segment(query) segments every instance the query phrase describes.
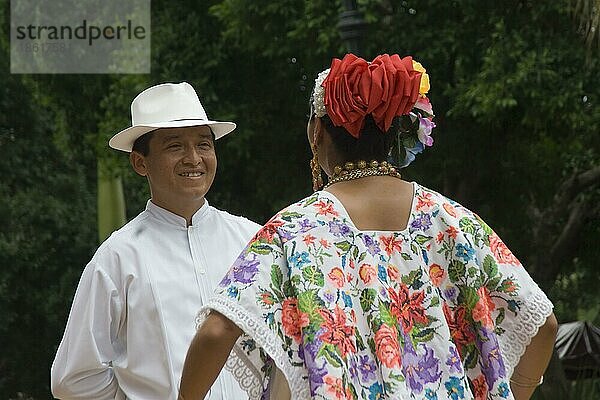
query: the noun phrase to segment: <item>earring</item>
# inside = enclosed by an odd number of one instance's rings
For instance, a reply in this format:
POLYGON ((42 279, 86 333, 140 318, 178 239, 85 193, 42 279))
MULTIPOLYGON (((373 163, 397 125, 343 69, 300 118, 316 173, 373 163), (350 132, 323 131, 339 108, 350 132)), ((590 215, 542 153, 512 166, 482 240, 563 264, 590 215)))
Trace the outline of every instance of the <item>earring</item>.
POLYGON ((312 175, 313 190, 316 191, 320 190, 323 185, 323 181, 320 167, 317 156, 317 149, 316 145, 312 144, 311 146, 313 154, 313 157, 310 162, 310 166, 312 175))

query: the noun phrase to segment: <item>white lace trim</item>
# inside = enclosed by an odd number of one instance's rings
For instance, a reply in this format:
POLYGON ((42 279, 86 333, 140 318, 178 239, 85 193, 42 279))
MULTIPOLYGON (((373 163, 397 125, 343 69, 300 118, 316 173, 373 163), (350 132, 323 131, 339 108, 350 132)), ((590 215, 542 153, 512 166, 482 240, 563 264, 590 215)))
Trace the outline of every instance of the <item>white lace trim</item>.
MULTIPOLYGON (((310 399, 310 389, 298 369, 293 369, 287 361, 288 357, 283 350, 283 344, 280 338, 273 333, 264 323, 242 308, 239 304, 222 297, 214 297, 200 309, 196 319, 197 329, 201 326, 210 310, 215 310, 227 317, 239 327, 256 342, 257 347, 261 348, 268 354, 285 376, 291 392, 291 398, 301 400, 310 399)), ((241 348, 236 344, 225 365, 226 369, 231 372, 242 388, 248 394, 249 398, 259 400, 263 393, 262 373, 250 361, 241 348)))
POLYGON ((539 328, 543 325, 553 309, 553 304, 539 288, 532 296, 525 300, 514 320, 509 325, 505 326, 506 333, 498 336, 500 349, 504 360, 507 376, 511 377, 515 367, 524 353, 526 348, 530 343, 532 338, 538 333, 539 328))

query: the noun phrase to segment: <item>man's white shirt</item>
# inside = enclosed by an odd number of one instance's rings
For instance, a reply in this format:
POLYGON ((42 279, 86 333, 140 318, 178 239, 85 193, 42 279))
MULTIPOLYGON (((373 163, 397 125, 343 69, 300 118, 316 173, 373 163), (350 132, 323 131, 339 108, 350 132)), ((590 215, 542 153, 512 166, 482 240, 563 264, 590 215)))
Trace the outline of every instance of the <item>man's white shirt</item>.
MULTIPOLYGON (((163 209, 148 201, 145 211, 113 234, 99 248, 83 273, 77 289, 63 338, 57 352, 51 371, 51 384, 54 397, 65 399, 176 399, 186 352, 195 333, 195 317, 198 310, 212 295, 214 289, 260 226, 242 217, 234 216, 209 205, 207 201, 192 217, 192 225, 188 227, 184 218, 163 209)), ((223 370, 206 399, 215 400, 248 398, 230 373, 223 370)))

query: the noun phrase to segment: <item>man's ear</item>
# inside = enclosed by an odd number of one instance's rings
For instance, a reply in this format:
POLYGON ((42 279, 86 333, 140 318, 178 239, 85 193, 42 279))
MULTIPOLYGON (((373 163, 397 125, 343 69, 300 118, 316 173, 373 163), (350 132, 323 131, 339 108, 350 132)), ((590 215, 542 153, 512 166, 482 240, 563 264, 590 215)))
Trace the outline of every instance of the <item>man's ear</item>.
POLYGON ((147 175, 147 171, 146 158, 140 153, 136 151, 132 151, 129 156, 130 162, 134 170, 137 174, 141 176, 145 176, 147 175))

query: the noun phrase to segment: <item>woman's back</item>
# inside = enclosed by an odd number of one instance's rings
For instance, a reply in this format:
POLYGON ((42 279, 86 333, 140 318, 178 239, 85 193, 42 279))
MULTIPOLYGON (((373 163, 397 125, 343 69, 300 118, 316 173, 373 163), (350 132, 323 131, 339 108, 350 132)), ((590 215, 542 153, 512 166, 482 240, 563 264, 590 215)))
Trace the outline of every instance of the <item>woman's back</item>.
POLYGON ((354 181, 341 182, 327 189, 331 193, 342 203, 354 225, 359 231, 402 231, 406 229, 411 213, 414 196, 414 187, 411 183, 388 176, 369 177, 354 181))

